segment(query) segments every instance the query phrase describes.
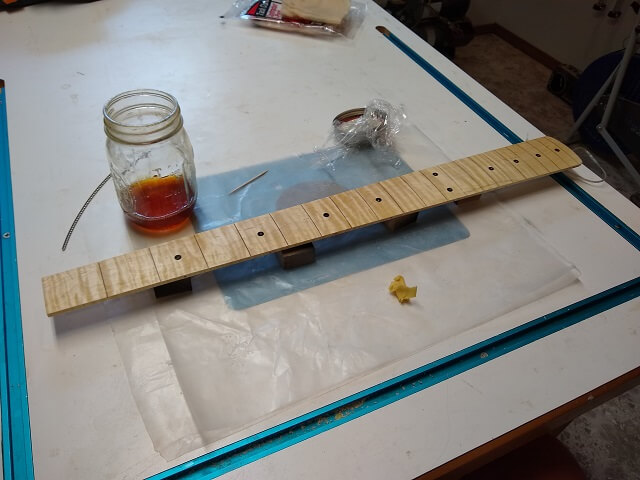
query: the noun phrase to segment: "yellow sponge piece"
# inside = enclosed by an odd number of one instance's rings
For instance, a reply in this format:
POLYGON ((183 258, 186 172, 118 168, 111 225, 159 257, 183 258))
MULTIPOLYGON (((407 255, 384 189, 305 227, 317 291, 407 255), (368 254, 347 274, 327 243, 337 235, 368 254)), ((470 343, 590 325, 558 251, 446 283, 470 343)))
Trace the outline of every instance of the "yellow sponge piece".
POLYGON ((389 286, 389 291, 394 294, 400 303, 404 303, 409 301, 412 298, 416 297, 417 287, 408 287, 405 282, 404 277, 398 274, 393 280, 389 286))

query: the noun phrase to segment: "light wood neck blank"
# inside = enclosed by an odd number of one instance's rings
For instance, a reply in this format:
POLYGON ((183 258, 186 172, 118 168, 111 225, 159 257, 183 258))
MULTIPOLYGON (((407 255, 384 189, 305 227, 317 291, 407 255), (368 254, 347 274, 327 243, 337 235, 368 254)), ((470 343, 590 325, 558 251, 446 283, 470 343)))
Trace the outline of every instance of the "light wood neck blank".
POLYGON ((581 164, 579 157, 566 146, 551 137, 542 137, 414 172, 257 217, 245 220, 45 277, 42 281, 47 316, 57 315, 99 302, 170 283, 274 252, 279 252, 368 225, 388 221, 434 207, 573 168, 581 164))

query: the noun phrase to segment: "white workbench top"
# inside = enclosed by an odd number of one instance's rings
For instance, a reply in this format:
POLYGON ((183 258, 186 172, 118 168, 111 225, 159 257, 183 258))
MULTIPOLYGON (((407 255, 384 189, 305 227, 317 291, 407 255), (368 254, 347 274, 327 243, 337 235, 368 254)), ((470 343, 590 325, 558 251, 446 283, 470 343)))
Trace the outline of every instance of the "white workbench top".
MULTIPOLYGON (((40 287, 41 276, 122 253, 150 242, 127 230, 110 185, 96 198, 91 208, 102 213, 82 219, 68 252, 62 254, 59 246, 78 208, 106 173, 100 111, 105 100, 120 91, 148 87, 170 92, 179 99, 194 148, 199 173, 213 173, 305 151, 323 143, 328 131, 327 118, 377 97, 406 106, 409 118, 453 159, 504 146, 508 142, 374 29, 377 24, 387 27, 522 138, 537 138, 541 133, 370 1, 365 21, 354 39, 322 39, 256 28, 218 18, 229 7, 225 1, 113 0, 87 4, 44 4, 0 17, 0 75, 6 82, 16 232, 35 474, 39 479, 136 478, 152 474, 461 349, 517 325, 640 275, 640 256, 636 250, 551 179, 498 195, 580 270, 580 288, 566 289, 431 347, 411 357, 283 411, 220 442, 168 462, 155 452, 132 396, 111 325, 100 306, 51 320, 45 316, 40 287), (109 223, 109 242, 99 225, 109 223)), ((636 299, 357 419, 227 474, 225 478, 414 478, 640 365, 640 300, 636 299)), ((606 185, 580 185, 635 230, 640 232, 640 216, 636 207, 606 185)))

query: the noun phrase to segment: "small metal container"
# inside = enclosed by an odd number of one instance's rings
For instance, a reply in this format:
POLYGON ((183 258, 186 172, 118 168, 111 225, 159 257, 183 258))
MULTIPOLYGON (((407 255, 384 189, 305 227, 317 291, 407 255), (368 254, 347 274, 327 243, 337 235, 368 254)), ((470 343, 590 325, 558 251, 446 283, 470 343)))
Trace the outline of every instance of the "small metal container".
POLYGON ((388 132, 388 112, 381 108, 354 108, 341 113, 334 118, 333 123, 334 135, 339 143, 346 146, 354 147, 359 146, 372 145, 376 146, 387 141, 386 136, 388 132))
POLYGON ((355 146, 369 142, 366 134, 366 130, 363 126, 362 117, 365 112, 365 107, 360 107, 347 110, 337 115, 332 121, 335 139, 340 143, 349 146, 355 146))

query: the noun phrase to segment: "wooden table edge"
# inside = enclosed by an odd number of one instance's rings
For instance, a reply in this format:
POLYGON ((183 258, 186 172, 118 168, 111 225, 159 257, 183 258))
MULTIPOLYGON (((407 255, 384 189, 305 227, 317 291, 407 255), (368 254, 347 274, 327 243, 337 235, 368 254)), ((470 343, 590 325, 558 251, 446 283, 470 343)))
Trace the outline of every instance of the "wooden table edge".
POLYGON ((452 480, 457 479, 473 471, 545 434, 557 435, 566 425, 579 416, 588 411, 640 384, 640 366, 628 372, 530 421, 431 470, 419 476, 414 480, 452 480))

